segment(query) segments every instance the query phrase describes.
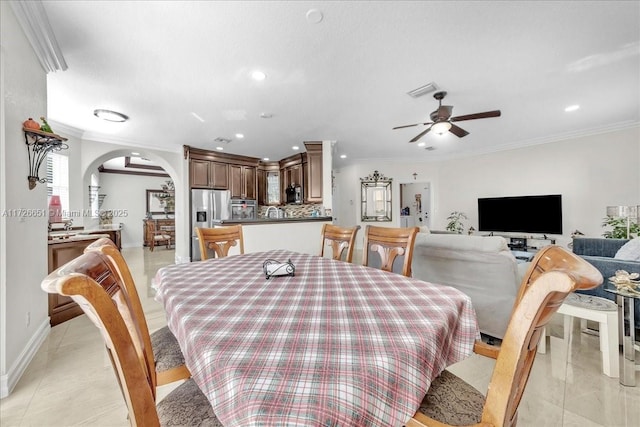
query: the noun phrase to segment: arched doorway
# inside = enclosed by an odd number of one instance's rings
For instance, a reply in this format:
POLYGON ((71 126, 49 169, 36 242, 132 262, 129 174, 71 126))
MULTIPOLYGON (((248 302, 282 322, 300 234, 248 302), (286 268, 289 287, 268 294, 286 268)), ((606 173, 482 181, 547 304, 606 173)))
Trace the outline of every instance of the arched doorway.
MULTIPOLYGON (((100 212, 110 210, 112 215, 111 221, 123 224, 122 237, 123 247, 142 247, 145 243, 144 219, 149 218, 171 218, 175 225, 182 221, 183 215, 180 208, 184 195, 182 177, 177 173, 174 164, 153 152, 137 149, 134 157, 131 149, 119 149, 110 149, 92 160, 83 168, 82 193, 83 205, 86 211, 95 214, 96 202, 96 194, 101 198, 100 212), (161 201, 167 202, 159 197, 170 183, 173 183, 175 202, 173 211, 157 208, 161 201), (115 171, 109 167, 113 160, 125 158, 128 166, 115 171), (150 169, 150 163, 156 167, 150 169), (139 171, 145 169, 145 174, 139 171)), ((182 245, 180 241, 181 228, 177 225, 174 230, 174 238, 176 254, 175 259, 181 259, 178 255, 182 245)), ((99 218, 90 219, 97 223, 99 218)))

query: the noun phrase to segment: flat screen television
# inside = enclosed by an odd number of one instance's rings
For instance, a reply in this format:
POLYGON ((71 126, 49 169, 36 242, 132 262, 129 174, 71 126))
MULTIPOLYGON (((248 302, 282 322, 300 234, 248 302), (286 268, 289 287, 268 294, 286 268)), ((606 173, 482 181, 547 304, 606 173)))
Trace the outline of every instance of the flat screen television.
POLYGON ((500 232, 516 232, 550 234, 562 235, 562 198, 560 194, 550 195, 485 198, 478 198, 478 205, 479 231, 500 232))

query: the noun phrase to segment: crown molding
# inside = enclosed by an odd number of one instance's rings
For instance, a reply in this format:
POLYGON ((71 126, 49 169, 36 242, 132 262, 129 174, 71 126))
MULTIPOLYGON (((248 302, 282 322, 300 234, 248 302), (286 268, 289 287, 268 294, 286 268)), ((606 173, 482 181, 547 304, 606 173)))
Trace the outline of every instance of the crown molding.
POLYGON ((41 1, 19 1, 11 0, 10 4, 15 15, 42 66, 46 73, 58 71, 63 71, 68 68, 52 29, 47 14, 41 1))

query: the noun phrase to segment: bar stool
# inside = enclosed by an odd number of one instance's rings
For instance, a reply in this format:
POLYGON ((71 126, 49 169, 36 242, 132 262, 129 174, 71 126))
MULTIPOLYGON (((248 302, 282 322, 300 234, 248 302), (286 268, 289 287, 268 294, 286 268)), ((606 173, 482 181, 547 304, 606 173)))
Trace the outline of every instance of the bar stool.
MULTIPOLYGON (((599 343, 602 356, 602 368, 605 375, 615 378, 619 378, 619 335, 617 305, 608 299, 583 294, 571 293, 565 300, 557 312, 564 315, 564 340, 569 339, 573 318, 576 317, 581 319, 581 330, 586 328, 586 321, 590 320, 599 323, 599 343)), ((546 329, 542 334, 538 349, 538 353, 546 353, 546 329)))

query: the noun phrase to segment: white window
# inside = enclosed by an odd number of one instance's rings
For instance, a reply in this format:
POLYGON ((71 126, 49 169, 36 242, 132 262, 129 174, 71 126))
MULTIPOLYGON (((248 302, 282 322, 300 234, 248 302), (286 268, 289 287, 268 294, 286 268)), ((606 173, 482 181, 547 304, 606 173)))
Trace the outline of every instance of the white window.
POLYGON ((57 195, 60 196, 61 206, 63 213, 63 217, 68 217, 69 209, 69 173, 68 158, 67 156, 55 153, 49 153, 47 157, 47 196, 57 195))
POLYGON ((98 189, 99 191, 99 179, 97 174, 91 173, 91 184, 89 188, 90 204, 91 206, 92 218, 96 218, 100 215, 98 213, 100 207, 98 189))

